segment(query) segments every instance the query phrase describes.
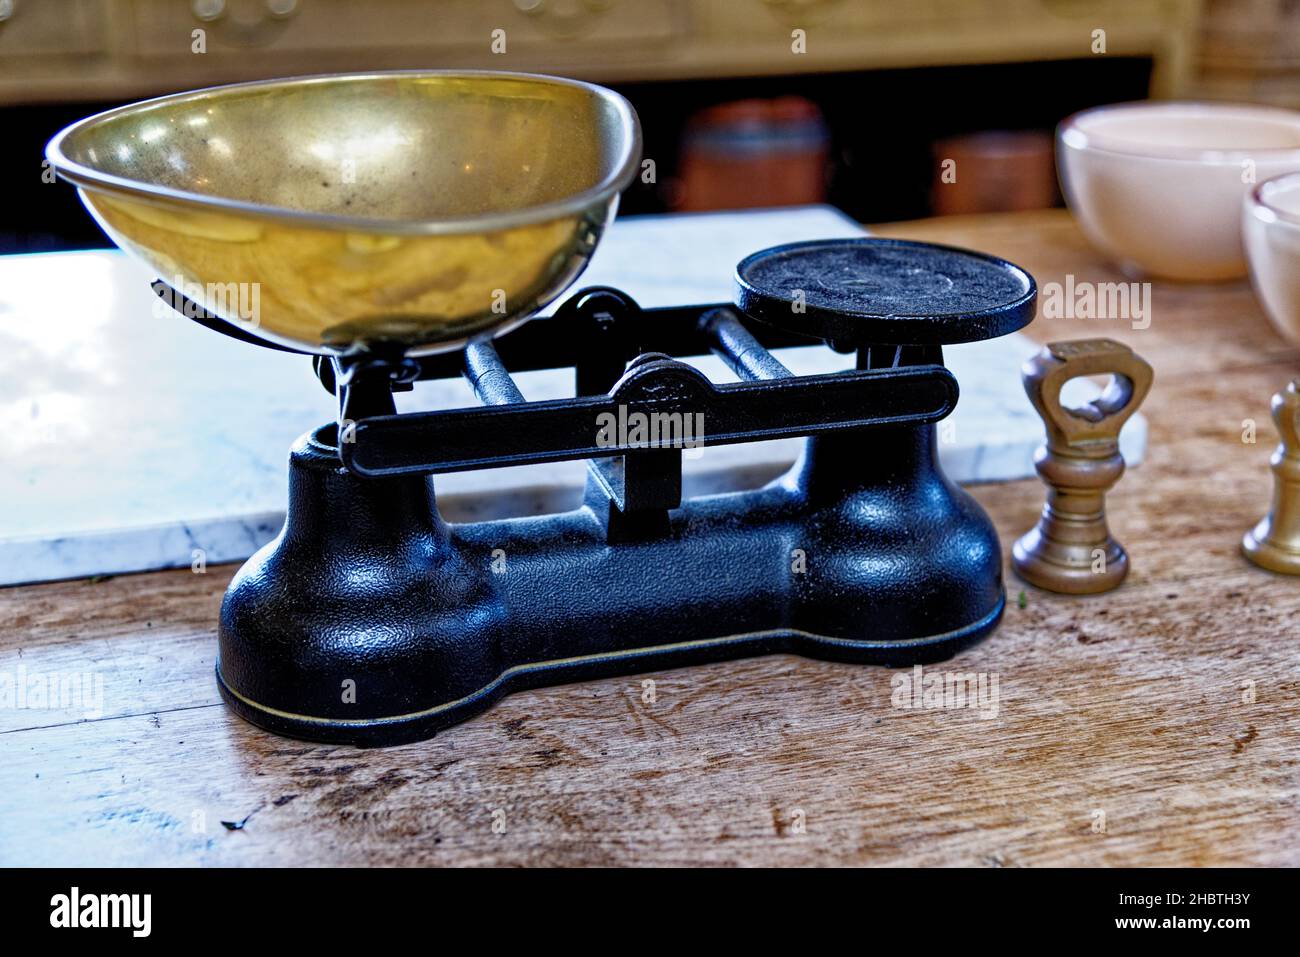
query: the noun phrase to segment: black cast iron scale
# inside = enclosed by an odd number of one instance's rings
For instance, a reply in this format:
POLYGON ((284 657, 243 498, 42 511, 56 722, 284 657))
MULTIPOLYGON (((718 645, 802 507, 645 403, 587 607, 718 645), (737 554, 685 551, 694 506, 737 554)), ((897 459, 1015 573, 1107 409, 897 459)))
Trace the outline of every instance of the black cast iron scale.
MULTIPOLYGON (((942 345, 1006 335, 1032 320, 1036 290, 1031 276, 1009 262, 964 250, 895 240, 855 239, 796 243, 757 252, 736 267, 735 303, 644 309, 619 290, 597 286, 575 293, 553 315, 459 352, 414 359, 374 348, 362 355, 314 360, 320 381, 339 398, 339 421, 301 438, 291 450, 288 515, 281 535, 249 560, 231 583, 221 610, 218 679, 224 698, 238 714, 272 731, 306 739, 381 745, 419 739, 480 712, 505 693, 529 687, 783 651, 836 661, 904 666, 941 660, 990 633, 1005 609, 1000 547, 989 518, 938 466, 934 425, 956 406, 958 383, 942 362, 942 345), (705 446, 807 435, 802 459, 784 477, 758 490, 682 500, 681 448, 601 442, 599 416, 703 415, 705 446), (584 503, 569 513, 449 525, 439 516, 431 476, 450 471, 588 458, 584 503), (392 393, 420 380, 465 376, 482 407, 396 414, 392 393), (795 377, 769 350, 820 342, 857 357, 856 370, 795 377), (565 366, 576 370, 574 398, 526 402, 509 373, 565 366), (679 358, 711 352, 725 360, 741 381, 717 385, 679 358)), ((198 320, 223 332, 263 343, 203 313, 198 320)))

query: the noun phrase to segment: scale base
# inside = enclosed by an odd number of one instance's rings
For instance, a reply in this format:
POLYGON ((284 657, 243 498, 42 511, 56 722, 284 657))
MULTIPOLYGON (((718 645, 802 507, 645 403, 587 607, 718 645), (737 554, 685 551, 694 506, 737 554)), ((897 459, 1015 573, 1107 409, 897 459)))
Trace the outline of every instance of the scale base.
POLYGON ((647 523, 627 523, 601 487, 593 467, 584 506, 569 513, 462 525, 441 521, 428 475, 363 480, 342 467, 328 427, 300 440, 291 454, 289 510, 284 531, 236 574, 222 606, 217 679, 226 702, 243 718, 276 733, 305 739, 376 747, 422 739, 484 710, 505 694, 527 688, 781 652, 841 662, 902 667, 944 660, 993 631, 1005 608, 999 540, 983 509, 939 471, 932 424, 843 431, 807 439, 803 457, 786 476, 759 490, 688 500, 647 523))
POLYGON ((218 661, 216 678, 224 701, 242 718, 273 733, 295 738, 368 747, 388 746, 428 739, 439 731, 483 713, 504 696, 521 690, 622 675, 629 675, 776 653, 790 653, 827 661, 904 667, 945 661, 989 634, 998 624, 1006 607, 1004 596, 985 618, 957 631, 922 638, 887 641, 849 641, 790 630, 727 636, 668 646, 649 646, 624 652, 514 667, 491 683, 466 697, 414 713, 374 719, 330 719, 279 711, 243 697, 226 684, 218 661))

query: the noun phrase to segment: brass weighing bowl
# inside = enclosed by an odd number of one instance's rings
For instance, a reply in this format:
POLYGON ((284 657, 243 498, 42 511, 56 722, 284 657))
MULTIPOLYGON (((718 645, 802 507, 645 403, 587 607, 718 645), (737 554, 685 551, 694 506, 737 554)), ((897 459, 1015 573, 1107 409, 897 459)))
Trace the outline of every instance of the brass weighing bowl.
POLYGON ((63 130, 47 145, 47 158, 60 175, 77 186, 82 200, 113 241, 148 264, 163 281, 218 316, 270 342, 320 354, 348 353, 390 343, 416 354, 450 350, 513 328, 557 297, 584 269, 640 159, 640 129, 634 110, 620 95, 595 85, 558 78, 484 71, 406 71, 283 79, 233 85, 156 98, 92 116, 63 130))

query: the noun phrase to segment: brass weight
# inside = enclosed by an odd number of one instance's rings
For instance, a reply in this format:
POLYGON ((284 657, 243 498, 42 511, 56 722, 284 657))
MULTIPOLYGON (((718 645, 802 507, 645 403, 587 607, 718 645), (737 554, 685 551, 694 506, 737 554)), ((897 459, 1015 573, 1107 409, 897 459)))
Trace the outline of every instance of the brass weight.
POLYGON ((1093 594, 1113 589, 1127 576, 1129 560, 1122 546, 1110 534, 1105 517, 1105 495, 1123 474, 1125 464, 1119 449, 1119 430, 1144 400, 1154 378, 1151 366, 1124 344, 1107 338, 1050 343, 1022 367, 1023 386, 1046 427, 1046 442, 1035 455, 1035 468, 1048 487, 1047 501, 1036 527, 1020 538, 1013 547, 1013 568, 1022 579, 1045 590, 1070 594, 1093 594), (1065 383, 1075 377, 1110 373, 1113 379, 1100 397, 1075 410, 1062 405, 1060 394, 1065 383))
POLYGON ((1272 415, 1279 433, 1280 443, 1271 458, 1270 463, 1274 476, 1272 507, 1267 515, 1252 529, 1245 534, 1242 543, 1243 552, 1249 560, 1270 571, 1293 575, 1300 575, 1300 390, 1300 380, 1295 380, 1273 397, 1271 405, 1272 415))

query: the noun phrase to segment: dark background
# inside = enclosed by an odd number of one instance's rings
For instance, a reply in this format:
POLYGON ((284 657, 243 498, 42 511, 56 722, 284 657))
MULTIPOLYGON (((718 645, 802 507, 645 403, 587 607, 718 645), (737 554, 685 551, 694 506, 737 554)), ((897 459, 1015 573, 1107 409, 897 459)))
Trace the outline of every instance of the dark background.
MULTIPOLYGON (((623 196, 621 215, 666 212, 687 119, 702 109, 729 101, 797 95, 817 104, 831 132, 826 199, 863 223, 919 218, 931 213, 929 194, 934 168, 932 145, 943 137, 984 130, 1052 130, 1066 115, 1093 105, 1147 97, 1152 66, 1148 59, 1107 56, 1076 60, 810 75, 610 85, 629 98, 640 115, 645 142, 644 155, 655 160, 659 174, 655 184, 634 183, 623 196)), ((69 188, 44 188, 36 175, 46 142, 62 127, 83 117, 121 104, 114 101, 0 108, 0 128, 6 131, 7 149, 0 151, 0 179, 11 187, 0 215, 0 254, 110 246, 69 188)))

